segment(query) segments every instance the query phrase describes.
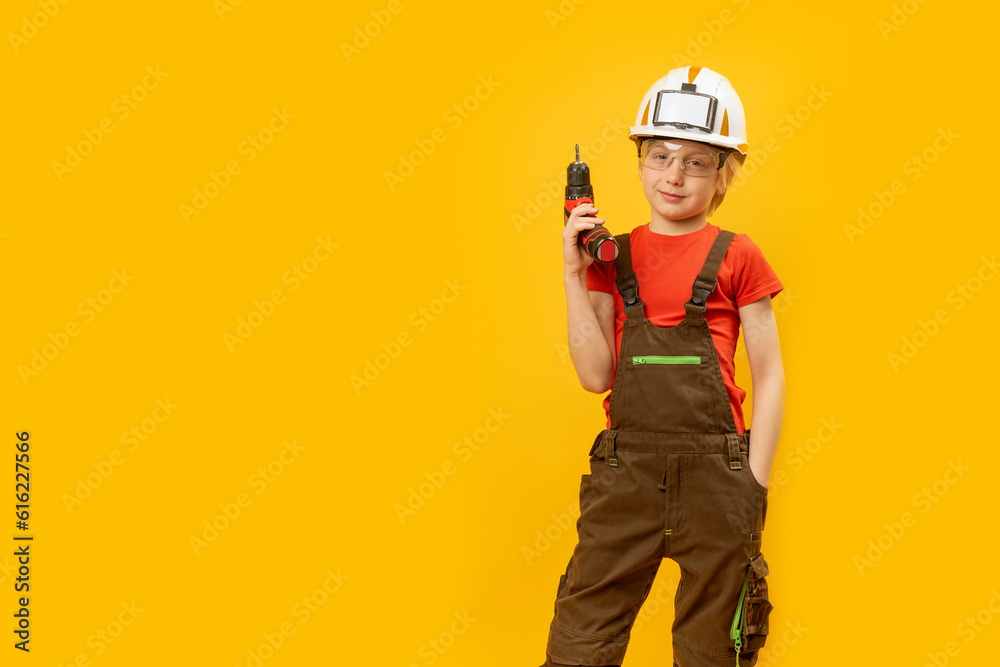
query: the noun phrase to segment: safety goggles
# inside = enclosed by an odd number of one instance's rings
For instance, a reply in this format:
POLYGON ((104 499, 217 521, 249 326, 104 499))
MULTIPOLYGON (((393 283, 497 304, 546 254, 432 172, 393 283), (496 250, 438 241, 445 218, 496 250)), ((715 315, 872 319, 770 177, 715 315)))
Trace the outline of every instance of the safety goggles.
POLYGON ((694 92, 695 85, 685 83, 681 85, 681 90, 663 90, 658 92, 652 122, 653 126, 662 126, 669 125, 681 129, 695 129, 710 134, 713 130, 718 101, 716 97, 702 93, 694 92))
POLYGON ((645 167, 659 171, 663 171, 668 169, 672 160, 676 158, 682 172, 688 176, 699 177, 706 177, 722 168, 729 153, 728 151, 714 152, 707 149, 685 149, 676 153, 669 153, 662 144, 648 151, 642 162, 645 167))

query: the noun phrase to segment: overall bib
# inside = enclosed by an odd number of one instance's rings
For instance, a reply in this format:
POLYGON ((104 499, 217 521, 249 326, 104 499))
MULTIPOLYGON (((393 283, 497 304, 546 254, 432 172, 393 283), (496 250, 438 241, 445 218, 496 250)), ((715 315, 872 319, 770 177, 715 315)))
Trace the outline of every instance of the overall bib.
POLYGON ((749 432, 738 435, 711 333, 704 317, 705 303, 716 286, 718 269, 735 234, 720 230, 694 284, 692 298, 685 306, 685 319, 675 327, 658 327, 646 318, 632 264, 628 233, 618 236, 617 287, 623 299, 626 317, 609 410, 610 428, 599 433, 590 452, 591 473, 581 478, 578 542, 565 573, 560 579, 546 655, 549 665, 621 665, 632 626, 663 558, 671 558, 681 567, 672 630, 675 667, 753 666, 768 631, 767 565, 760 550, 767 505, 767 489, 758 483, 748 465, 749 432))

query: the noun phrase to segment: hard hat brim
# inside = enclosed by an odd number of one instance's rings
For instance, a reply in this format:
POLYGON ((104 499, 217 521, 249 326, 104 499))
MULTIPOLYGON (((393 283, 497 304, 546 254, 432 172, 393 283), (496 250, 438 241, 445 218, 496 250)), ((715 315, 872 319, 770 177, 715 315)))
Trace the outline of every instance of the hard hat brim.
POLYGON ((747 151, 746 143, 740 143, 738 139, 728 139, 714 135, 708 135, 704 132, 699 130, 686 130, 672 127, 656 126, 646 125, 648 126, 634 126, 630 127, 629 139, 635 141, 638 145, 643 139, 650 138, 674 138, 695 141, 706 144, 734 149, 745 155, 747 151))

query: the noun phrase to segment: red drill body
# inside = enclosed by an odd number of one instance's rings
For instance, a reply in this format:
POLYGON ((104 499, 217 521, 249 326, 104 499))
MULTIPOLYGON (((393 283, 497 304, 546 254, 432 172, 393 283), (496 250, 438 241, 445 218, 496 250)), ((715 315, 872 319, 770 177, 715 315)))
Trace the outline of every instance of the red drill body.
MULTIPOLYGON (((565 191, 564 224, 568 221, 569 215, 574 208, 584 203, 594 204, 593 189, 591 185, 589 167, 579 160, 579 144, 576 144, 576 160, 567 168, 567 185, 565 191)), ((582 231, 578 236, 578 242, 597 262, 608 263, 615 261, 619 250, 617 242, 607 229, 602 224, 598 224, 592 229, 582 231)))

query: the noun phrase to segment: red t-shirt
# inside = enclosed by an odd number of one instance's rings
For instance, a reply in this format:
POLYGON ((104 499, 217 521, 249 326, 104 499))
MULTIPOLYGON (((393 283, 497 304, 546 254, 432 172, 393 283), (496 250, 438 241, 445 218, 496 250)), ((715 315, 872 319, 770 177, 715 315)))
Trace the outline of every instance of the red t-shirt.
MULTIPOLYGON (((630 239, 633 267, 638 277, 638 296, 645 304, 645 315, 654 324, 661 327, 675 326, 685 318, 684 304, 692 297, 692 286, 720 229, 710 223, 695 232, 677 236, 663 235, 650 231, 648 223, 631 230, 630 239)), ((734 358, 739 332, 739 308, 768 295, 774 298, 784 287, 757 247, 745 234, 736 234, 725 256, 718 274, 718 285, 707 301, 705 316, 715 344, 725 385, 728 393, 738 434, 745 431, 742 405, 746 392, 735 384, 734 358)), ((588 289, 613 294, 615 306, 615 338, 614 361, 616 372, 624 321, 623 302, 615 284, 617 275, 614 263, 604 264, 594 262, 587 270, 588 289)), ((603 400, 610 429, 609 394, 603 400)))

